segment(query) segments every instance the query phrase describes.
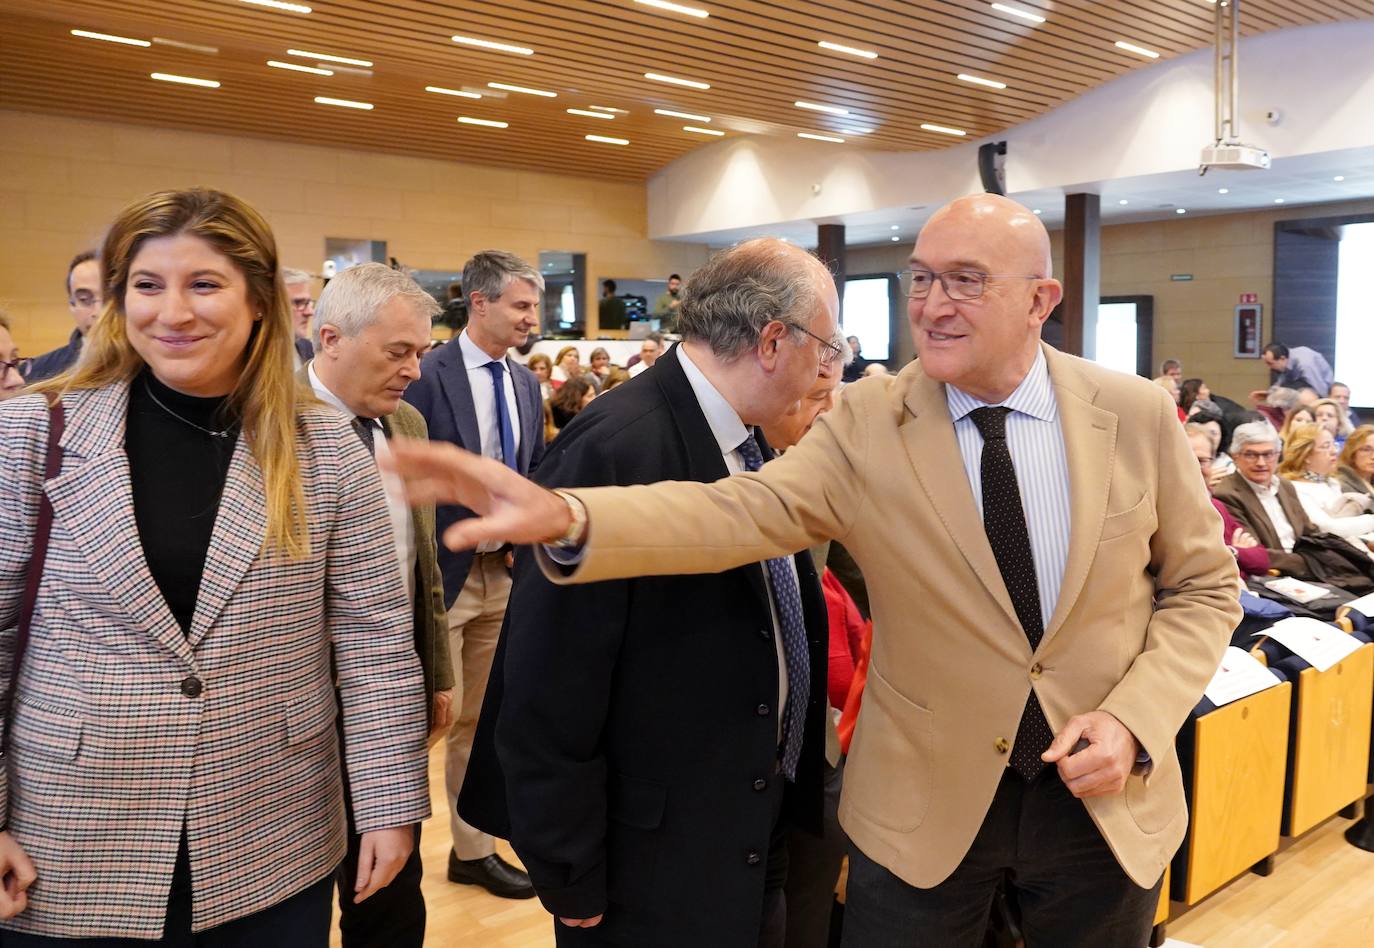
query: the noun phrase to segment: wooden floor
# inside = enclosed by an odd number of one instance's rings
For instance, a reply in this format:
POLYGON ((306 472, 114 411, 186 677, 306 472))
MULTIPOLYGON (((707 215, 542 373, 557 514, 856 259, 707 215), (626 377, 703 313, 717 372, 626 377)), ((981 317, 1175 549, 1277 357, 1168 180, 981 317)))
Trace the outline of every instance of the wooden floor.
MULTIPOLYGON (((1374 945, 1374 855, 1353 848, 1342 838, 1349 821, 1334 817, 1279 853, 1275 872, 1267 878, 1247 874, 1189 911, 1175 904, 1175 915, 1167 927, 1170 938, 1207 948, 1369 948, 1374 945)), ((449 841, 443 785, 442 744, 432 753, 430 773, 435 813, 441 815, 425 825, 422 846, 425 868, 424 889, 429 915, 426 946, 454 948, 553 948, 552 922, 537 900, 517 901, 498 899, 475 887, 450 884, 445 878, 449 841)), ((514 861, 508 846, 500 844, 502 855, 514 861)))

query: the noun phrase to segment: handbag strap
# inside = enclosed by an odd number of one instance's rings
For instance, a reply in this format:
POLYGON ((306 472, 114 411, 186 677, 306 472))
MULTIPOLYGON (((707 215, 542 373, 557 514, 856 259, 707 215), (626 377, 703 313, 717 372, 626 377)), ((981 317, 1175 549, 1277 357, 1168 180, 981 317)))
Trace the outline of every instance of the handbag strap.
MULTIPOLYGON (((31 624, 46 559, 54 512, 46 491, 40 489, 40 505, 14 644, 13 658, 5 701, 5 708, 10 709, 20 670, 29 641, 31 624)), ((65 427, 65 410, 61 397, 48 402, 49 421, 44 480, 55 478, 61 472, 62 462, 61 440, 65 427)), ((8 740, 8 727, 4 735, 8 740)))

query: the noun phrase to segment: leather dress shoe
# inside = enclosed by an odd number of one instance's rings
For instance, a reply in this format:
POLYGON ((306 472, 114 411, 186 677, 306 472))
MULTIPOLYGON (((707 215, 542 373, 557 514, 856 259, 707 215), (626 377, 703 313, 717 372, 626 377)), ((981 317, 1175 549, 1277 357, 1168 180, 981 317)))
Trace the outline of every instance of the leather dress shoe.
POLYGON ((459 860, 451 849, 448 866, 448 878, 450 882, 467 885, 479 885, 495 896, 511 899, 527 899, 535 896, 535 891, 526 873, 506 862, 497 854, 474 860, 459 860))

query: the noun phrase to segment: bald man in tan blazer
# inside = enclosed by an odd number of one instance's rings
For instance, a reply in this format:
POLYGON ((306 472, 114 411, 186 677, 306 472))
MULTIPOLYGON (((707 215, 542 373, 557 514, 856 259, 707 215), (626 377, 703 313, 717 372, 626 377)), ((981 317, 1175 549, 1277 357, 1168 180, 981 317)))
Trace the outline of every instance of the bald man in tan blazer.
POLYGON ((1162 874, 1185 833, 1187 815, 1173 738, 1214 672, 1240 612, 1234 591, 1236 571, 1170 399, 1149 383, 1043 347, 1039 330, 1063 292, 1050 273, 1048 238, 1038 220, 1008 199, 983 194, 954 202, 931 217, 915 247, 909 316, 921 359, 894 376, 855 383, 797 446, 757 474, 703 483, 546 493, 477 458, 427 446, 401 447, 397 457, 415 499, 459 500, 486 515, 450 530, 446 542, 463 546, 490 534, 581 548, 577 567, 546 567, 563 581, 718 570, 783 554, 829 538, 842 540, 866 575, 874 614, 873 658, 848 767, 840 818, 853 843, 844 944, 858 948, 981 945, 993 891, 1005 879, 1015 887, 1030 948, 1145 944, 1162 874), (981 516, 988 474, 990 438, 971 436, 951 407, 971 403, 1022 418, 1006 428, 1038 582, 1039 617, 1008 593, 1005 524, 981 516), (1039 419, 1025 413, 1027 392, 1038 385, 1045 406, 1039 419), (1036 704, 1042 729, 1025 727, 1036 704), (1036 449, 1023 439, 1038 423, 1036 449), (1044 475, 1061 469, 1066 485, 1044 475))

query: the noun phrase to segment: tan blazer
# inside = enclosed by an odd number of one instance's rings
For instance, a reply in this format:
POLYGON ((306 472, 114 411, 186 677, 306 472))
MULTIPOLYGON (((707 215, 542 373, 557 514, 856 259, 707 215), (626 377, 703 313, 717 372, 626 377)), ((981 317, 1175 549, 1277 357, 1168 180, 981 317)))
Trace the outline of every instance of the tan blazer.
POLYGON ((847 765, 840 820, 863 852, 914 886, 930 888, 950 876, 970 846, 992 801, 1031 688, 1056 730, 1073 714, 1102 708, 1129 727, 1154 762, 1148 777, 1131 776, 1122 795, 1086 800, 1090 813, 1127 873, 1143 887, 1156 883, 1184 835, 1187 814, 1173 738, 1215 670, 1241 612, 1235 595, 1236 569, 1171 401, 1148 382, 1045 348, 1069 461, 1072 496, 1070 549, 1058 605, 1039 647, 1033 654, 1002 582, 962 465, 943 389, 914 362, 895 377, 867 379, 846 389, 837 407, 796 447, 758 473, 719 482, 575 491, 589 509, 589 545, 574 582, 647 574, 715 571, 797 550, 827 538, 841 539, 867 577, 875 628, 867 691, 847 765))

